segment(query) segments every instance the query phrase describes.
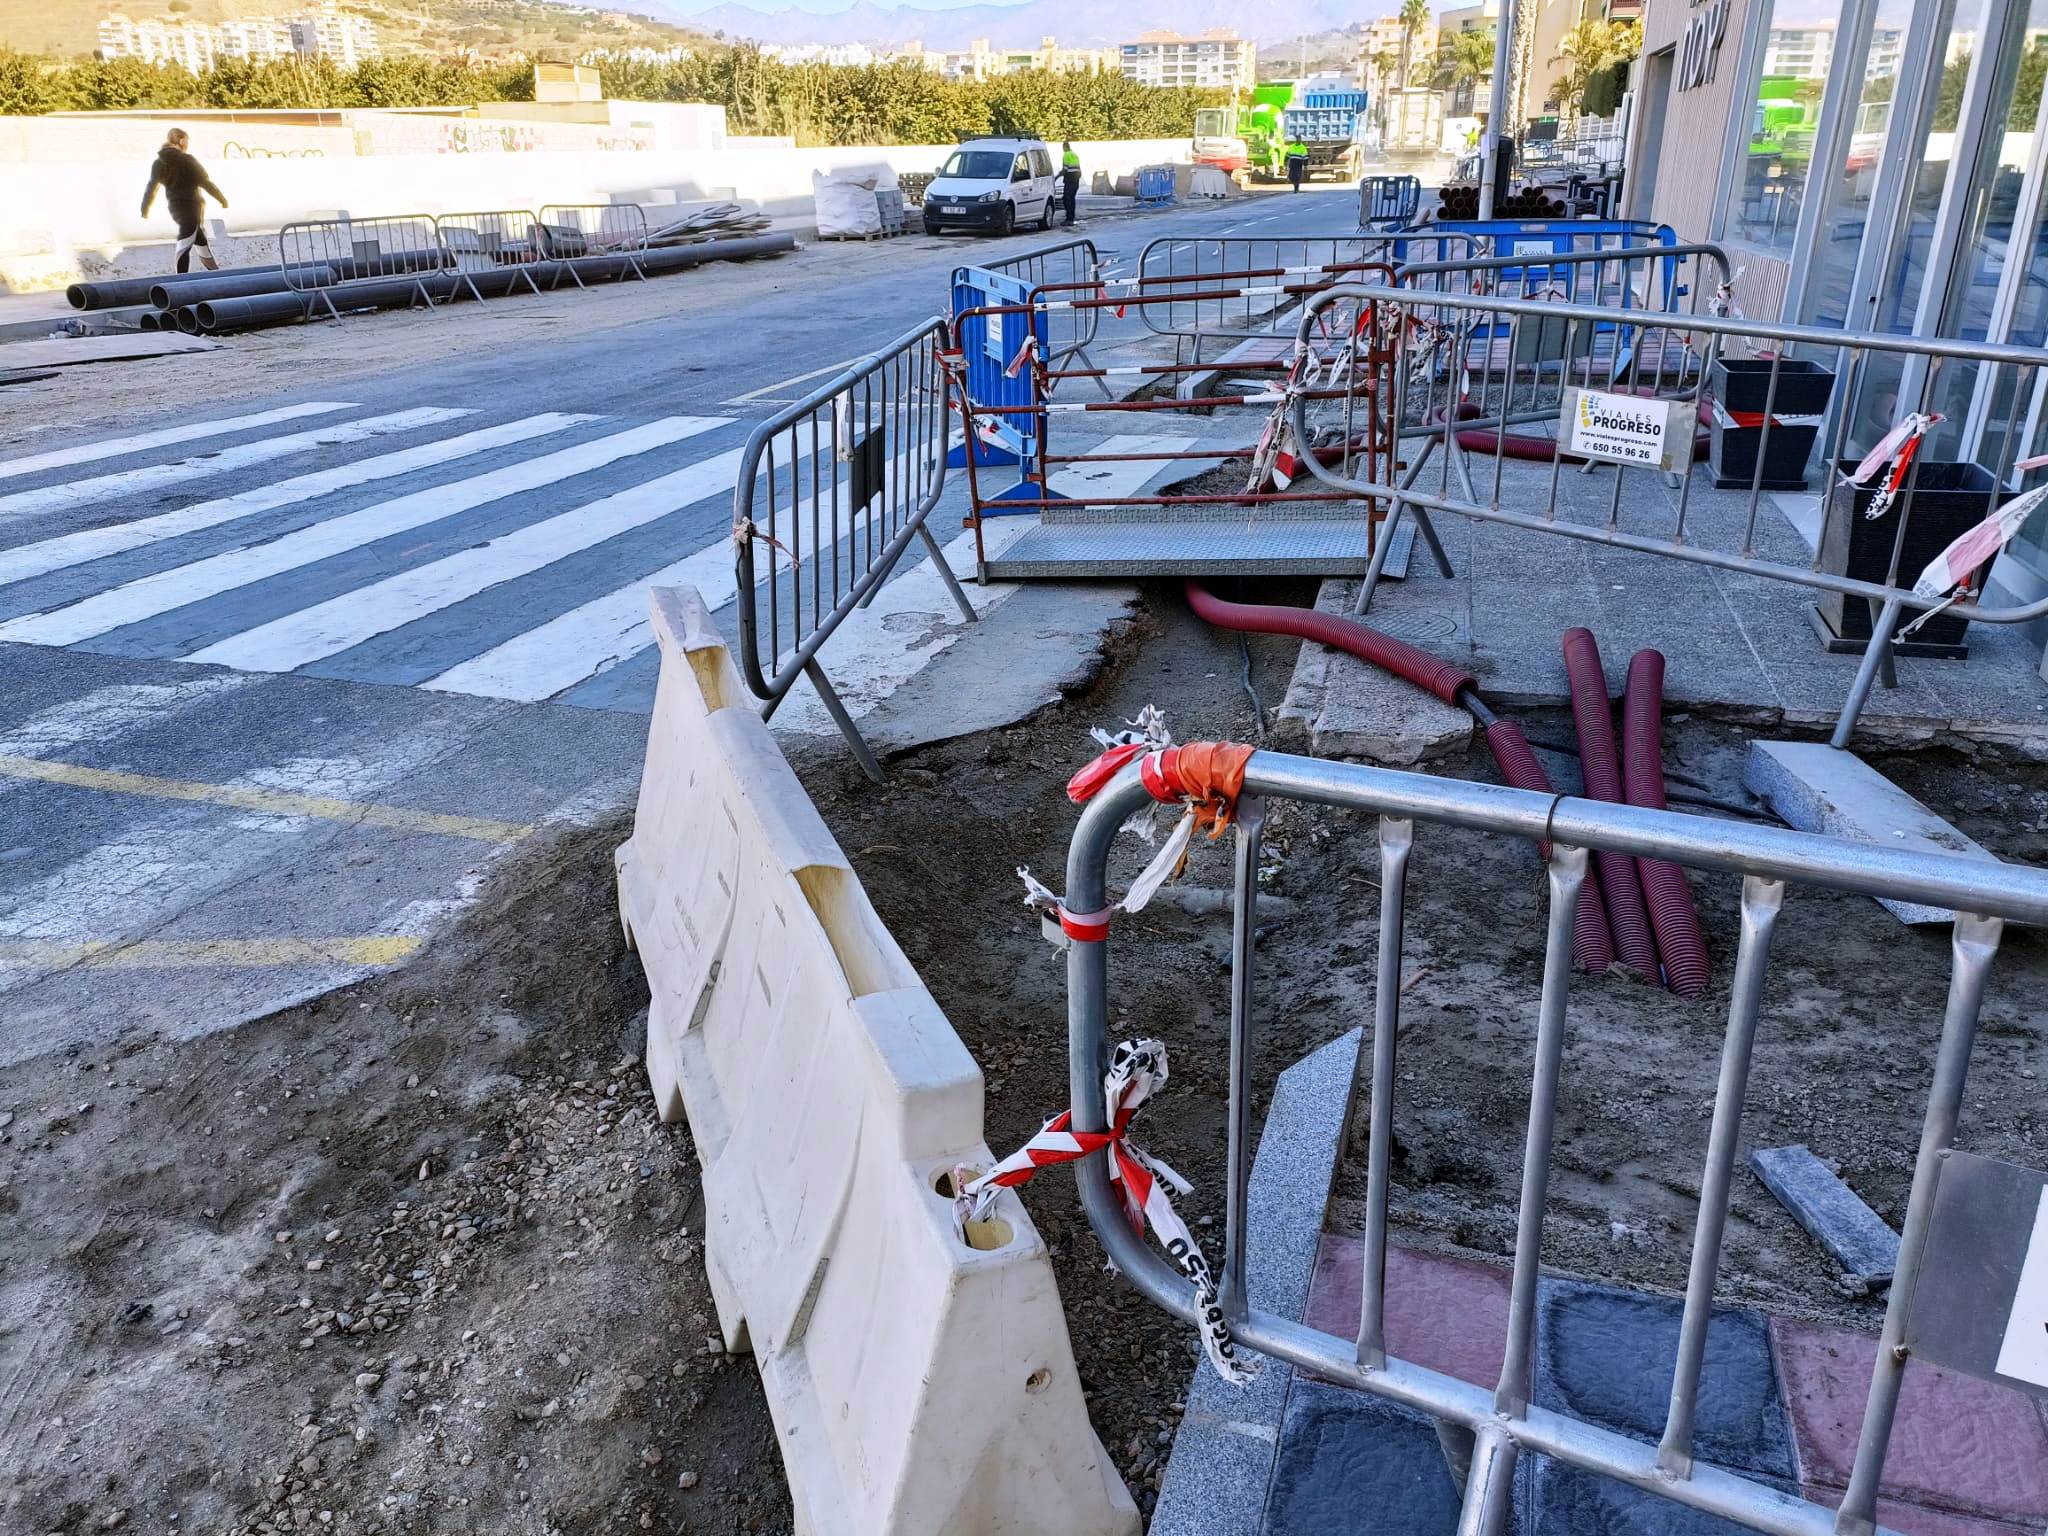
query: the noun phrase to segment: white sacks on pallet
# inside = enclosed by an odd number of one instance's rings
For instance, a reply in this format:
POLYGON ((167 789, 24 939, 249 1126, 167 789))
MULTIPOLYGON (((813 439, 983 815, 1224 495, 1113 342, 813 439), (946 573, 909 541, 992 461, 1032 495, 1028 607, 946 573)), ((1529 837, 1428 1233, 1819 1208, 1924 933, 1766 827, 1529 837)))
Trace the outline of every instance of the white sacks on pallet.
POLYGON ((1046 1249, 1014 1192, 964 1234, 947 1193, 955 1165, 987 1168, 981 1073, 887 930, 761 719, 695 590, 681 587, 651 594, 662 667, 634 832, 617 853, 621 915, 650 980, 647 1070, 664 1120, 686 1112, 704 1176, 706 1264, 728 1348, 753 1348, 777 1431, 801 1532, 829 1536, 1136 1536, 1138 1513, 1090 1426, 1046 1249))
POLYGON ((817 228, 821 237, 878 235, 884 229, 877 196, 880 173, 874 170, 852 171, 843 170, 813 172, 814 202, 817 228))

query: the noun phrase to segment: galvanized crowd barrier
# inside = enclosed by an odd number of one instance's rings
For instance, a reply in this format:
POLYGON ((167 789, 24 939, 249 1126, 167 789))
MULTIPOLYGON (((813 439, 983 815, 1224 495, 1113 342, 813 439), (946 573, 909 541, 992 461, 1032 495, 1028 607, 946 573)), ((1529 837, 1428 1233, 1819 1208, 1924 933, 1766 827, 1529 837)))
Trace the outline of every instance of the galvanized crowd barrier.
POLYGON ((578 258, 607 257, 616 259, 615 279, 623 280, 629 273, 645 281, 647 275, 642 259, 649 246, 649 229, 643 208, 635 204, 604 204, 600 205, 547 205, 540 210, 538 233, 543 256, 562 260, 553 287, 564 273, 581 288, 587 286, 580 268, 572 263, 578 258))
POLYGON ((944 322, 934 318, 848 368, 754 428, 743 450, 733 502, 740 670, 768 719, 800 676, 808 679, 865 771, 879 783, 883 771, 817 659, 820 650, 851 612, 869 603, 896 568, 912 538, 922 539, 935 569, 965 620, 977 617, 926 522, 944 489, 950 421, 939 347, 948 334, 944 322))
MULTIPOLYGON (((2048 871, 1951 854, 1921 854, 1793 831, 1260 751, 1249 757, 1237 809, 1224 1240, 1215 1313, 1202 1314, 1193 1284, 1132 1226, 1104 1154, 1076 1164, 1080 1202, 1112 1265, 1151 1302, 1201 1328, 1225 1327, 1236 1348, 1261 1354, 1431 1416, 1463 1490, 1459 1536, 1498 1536, 1508 1528, 1517 1460, 1533 1452, 1680 1505, 1779 1536, 1867 1536, 1876 1530, 1877 1502, 1901 1387, 1913 1354, 1980 1376, 1993 1376, 1998 1324, 2036 1326, 2014 1306, 2026 1243, 2042 1193, 2042 1174, 1955 1150, 1979 1011, 2005 923, 2048 924, 2048 871), (1769 1483, 1698 1460, 1693 1429, 1769 955, 1790 885, 1912 901, 1955 910, 1947 994, 1896 1267, 1851 1475, 1838 1512, 1769 1483), (1666 1421, 1657 1445, 1534 1403, 1538 1287, 1558 1105, 1564 1087, 1574 909, 1587 877, 1589 850, 1660 860, 1741 877, 1741 927, 1666 1421), (1407 878, 1419 822, 1547 843, 1548 906, 1544 969, 1534 996, 1534 1052, 1504 1356, 1494 1391, 1388 1354, 1386 1281, 1407 878), (1373 1008, 1363 1280, 1356 1335, 1344 1338, 1252 1307, 1246 1288, 1248 1187, 1253 1147, 1255 952, 1263 802, 1291 799, 1379 817, 1379 943, 1373 1008), (1970 1229, 2007 1234, 1972 1251, 1947 1251, 1931 1234, 1970 1229)), ((1110 923, 1103 936, 1068 939, 1071 1129, 1081 1135, 1108 1130, 1103 1089, 1110 1048, 1110 923)), ((1107 912, 1110 847, 1127 817, 1153 800, 1135 761, 1083 810, 1069 849, 1063 907, 1077 914, 1107 912)), ((1446 1315, 1438 1324, 1455 1332, 1467 1320, 1446 1315)))
POLYGON ((321 308, 338 321, 340 313, 333 296, 344 289, 361 289, 372 283, 395 282, 410 290, 410 302, 432 308, 438 300, 455 296, 457 285, 450 275, 453 266, 434 217, 423 214, 293 221, 282 227, 279 236, 280 264, 289 291, 307 297, 309 318, 321 308))
POLYGON ((1419 178, 1412 175, 1381 175, 1362 178, 1360 184, 1359 222, 1361 229, 1378 229, 1410 224, 1419 214, 1422 187, 1419 178))
MULTIPOLYGON (((1319 416, 1377 405, 1397 446, 1444 446, 1435 485, 1344 473, 1310 454, 1307 472, 1329 489, 1381 499, 1392 517, 1443 512, 1794 584, 1815 591, 1833 648, 1864 653, 1832 739, 1845 746, 1878 675, 1890 686, 1893 640, 1906 610, 1942 610, 1947 623, 2027 624, 2048 615, 2048 599, 1997 607, 1967 588, 1957 600, 1911 590, 1925 562, 2020 491, 2019 477, 2048 434, 2048 351, 2005 345, 1772 324, 1717 313, 1726 285, 1705 294, 1714 259, 1702 252, 1706 272, 1689 283, 1683 311, 1472 293, 1469 280, 1428 292, 1392 285, 1342 284, 1308 298, 1297 329, 1303 343, 1355 323, 1379 334, 1378 364, 1349 374, 1338 401, 1297 393, 1288 406, 1298 438, 1313 442, 1319 416), (1812 550, 1794 558, 1759 547, 1763 493, 1801 485, 1816 445, 1824 488, 1812 550), (1603 517, 1574 517, 1559 493, 1565 459, 1607 468, 1613 477, 1603 517), (1629 486, 1651 475, 1677 491, 1664 526, 1622 516, 1629 486), (1747 492, 1742 510, 1694 494, 1711 474, 1694 463, 1712 439, 1722 456, 1717 488, 1747 492), (1503 498, 1504 461, 1516 456, 1548 465, 1545 487, 1503 498), (1475 488, 1465 458, 1477 447, 1495 458, 1490 491, 1475 488), (1849 476, 1867 451, 1883 461, 1859 482, 1849 476)), ((1790 530, 1763 524, 1764 540, 1789 550, 1790 530)), ((1358 600, 1363 612, 1378 572, 1370 572, 1358 600)), ((1652 264, 1685 248, 1659 245, 1652 264)), ((1557 269, 1565 258, 1545 253, 1539 263, 1557 269)))
POLYGON ((1392 260, 1398 265, 1456 259, 1462 253, 1424 244, 1417 248, 1410 243, 1459 233, 1470 238, 1469 254, 1476 259, 1498 257, 1585 254, 1650 245, 1675 246, 1678 242, 1672 227, 1651 221, 1626 219, 1538 219, 1498 218, 1461 220, 1435 219, 1407 230, 1394 232, 1392 260))
POLYGON ((473 293, 478 274, 505 274, 507 290, 520 285, 537 295, 540 291, 531 269, 543 261, 538 219, 531 211, 521 210, 442 214, 435 218, 450 265, 470 282, 473 293))
POLYGON ((1303 291, 1387 270, 1402 261, 1449 260, 1473 254, 1476 243, 1462 234, 1409 233, 1401 236, 1359 231, 1326 235, 1155 238, 1141 248, 1134 273, 1136 289, 1151 300, 1138 308, 1139 322, 1147 332, 1175 338, 1177 362, 1201 364, 1206 342, 1237 344, 1261 338, 1292 337, 1303 291))

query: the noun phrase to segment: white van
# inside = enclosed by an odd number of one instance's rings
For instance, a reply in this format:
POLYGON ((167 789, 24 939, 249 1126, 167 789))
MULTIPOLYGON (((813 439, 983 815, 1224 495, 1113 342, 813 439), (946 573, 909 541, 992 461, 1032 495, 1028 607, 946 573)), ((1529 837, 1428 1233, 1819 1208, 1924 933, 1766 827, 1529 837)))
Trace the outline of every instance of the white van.
POLYGON ((1041 230, 1050 228, 1058 189, 1057 165, 1045 141, 1023 138, 981 138, 961 142, 923 194, 923 221, 925 233, 937 235, 954 228, 986 230, 1005 235, 1033 220, 1041 230))

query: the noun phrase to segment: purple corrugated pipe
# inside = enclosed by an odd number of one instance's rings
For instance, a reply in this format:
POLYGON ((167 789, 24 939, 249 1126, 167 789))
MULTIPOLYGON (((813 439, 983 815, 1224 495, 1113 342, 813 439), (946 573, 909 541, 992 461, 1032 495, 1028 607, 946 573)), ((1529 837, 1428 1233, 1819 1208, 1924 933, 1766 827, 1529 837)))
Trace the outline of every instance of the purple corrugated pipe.
MULTIPOLYGON (((1590 874, 1582 883, 1574 917, 1573 951, 1575 964, 1583 971, 1594 974, 1605 972, 1613 962, 1614 952, 1598 882, 1590 874)), ((1519 725, 1510 720, 1494 719, 1485 726, 1486 741, 1505 779, 1512 787, 1544 793, 1556 793, 1519 725)), ((1547 861, 1550 852, 1548 842, 1539 842, 1539 851, 1547 861)))
MULTIPOLYGON (((1596 641, 1589 630, 1575 627, 1564 634, 1563 648, 1579 745, 1585 793, 1589 798, 1610 803, 1626 803, 1614 731, 1612 708, 1596 641)), ((1618 960, 1652 982, 1658 978, 1657 960, 1634 858, 1630 855, 1602 851, 1593 855, 1618 960)))
MULTIPOLYGON (((1696 997, 1706 989, 1711 973, 1703 936, 1684 871, 1675 863, 1654 859, 1635 860, 1668 987, 1680 997, 1696 997)), ((1666 659, 1656 650, 1640 650, 1629 664, 1624 704, 1623 756, 1628 804, 1662 810, 1667 805, 1661 759, 1661 694, 1666 659)))

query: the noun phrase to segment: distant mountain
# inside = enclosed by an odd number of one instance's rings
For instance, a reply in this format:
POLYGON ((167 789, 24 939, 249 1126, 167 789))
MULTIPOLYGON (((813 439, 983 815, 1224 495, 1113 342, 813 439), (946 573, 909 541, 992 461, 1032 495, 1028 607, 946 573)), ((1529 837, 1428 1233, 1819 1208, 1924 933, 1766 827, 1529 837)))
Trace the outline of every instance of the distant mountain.
POLYGON ((1300 36, 1361 24, 1395 9, 1394 0, 1360 5, 1356 0, 1308 0, 1283 8, 1247 7, 1242 0, 1125 0, 1114 6, 1095 0, 1030 0, 1006 4, 972 4, 950 9, 879 5, 872 0, 856 0, 846 9, 822 14, 794 8, 766 11, 730 2, 688 14, 672 4, 667 12, 691 27, 771 44, 900 44, 916 40, 933 49, 962 49, 980 37, 999 47, 1031 46, 1051 35, 1063 46, 1108 48, 1155 28, 1193 34, 1214 27, 1234 27, 1264 45, 1280 49, 1300 36))

